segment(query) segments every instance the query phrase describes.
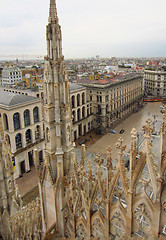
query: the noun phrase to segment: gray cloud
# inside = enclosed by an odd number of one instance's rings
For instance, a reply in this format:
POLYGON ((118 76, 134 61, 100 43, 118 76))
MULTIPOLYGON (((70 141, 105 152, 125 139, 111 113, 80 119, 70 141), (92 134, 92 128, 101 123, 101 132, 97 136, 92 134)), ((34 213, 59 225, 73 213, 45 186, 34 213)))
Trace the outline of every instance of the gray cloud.
MULTIPOLYGON (((146 55, 159 56, 162 52, 162 56, 166 55, 165 45, 166 39, 166 20, 165 16, 166 0, 142 0, 138 1, 128 0, 120 0, 116 1, 110 0, 86 0, 82 1, 74 0, 57 0, 58 13, 60 25, 62 26, 63 44, 63 52, 66 58, 73 57, 90 57, 99 54, 104 57, 117 56, 139 56, 146 55)), ((26 54, 45 54, 46 50, 45 31, 45 27, 47 23, 49 8, 49 0, 0 0, 0 54, 19 54, 17 53, 26 54)))

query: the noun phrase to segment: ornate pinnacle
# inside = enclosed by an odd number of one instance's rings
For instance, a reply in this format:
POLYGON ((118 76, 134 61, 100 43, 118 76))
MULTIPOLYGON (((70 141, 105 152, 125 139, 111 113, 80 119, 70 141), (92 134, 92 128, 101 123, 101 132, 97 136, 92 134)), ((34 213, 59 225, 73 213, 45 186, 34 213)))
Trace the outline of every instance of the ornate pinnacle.
POLYGON ((131 137, 134 139, 136 139, 137 133, 137 131, 134 127, 131 132, 131 137))
POLYGON ((149 118, 146 122, 146 125, 143 126, 143 131, 145 131, 145 135, 149 137, 152 132, 153 132, 154 128, 155 127, 151 126, 151 122, 152 122, 149 118))
POLYGON ((92 165, 91 160, 88 160, 88 166, 87 177, 89 182, 91 182, 93 180, 92 169, 92 165))
POLYGON ((80 166, 77 170, 78 175, 80 179, 80 183, 83 184, 84 181, 85 171, 83 167, 84 166, 80 166))
POLYGON ((124 150, 126 149, 126 145, 123 145, 123 139, 121 137, 117 140, 119 141, 115 144, 116 148, 120 150, 120 152, 118 153, 123 154, 124 150))
POLYGON ((101 154, 97 154, 97 155, 94 160, 95 163, 99 166, 101 166, 103 164, 104 160, 101 156, 101 154))
POLYGON ((131 145, 131 149, 134 150, 136 149, 136 141, 137 135, 137 131, 134 127, 131 132, 132 141, 131 145))
POLYGON ((107 164, 106 162, 107 169, 111 168, 112 170, 112 163, 111 150, 112 150, 110 146, 108 146, 107 150, 106 148, 107 152, 107 164))

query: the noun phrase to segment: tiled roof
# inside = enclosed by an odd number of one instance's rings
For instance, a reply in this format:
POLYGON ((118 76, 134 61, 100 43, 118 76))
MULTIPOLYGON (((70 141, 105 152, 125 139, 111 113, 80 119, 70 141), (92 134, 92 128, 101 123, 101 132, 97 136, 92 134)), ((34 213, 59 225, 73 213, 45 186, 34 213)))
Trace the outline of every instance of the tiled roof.
POLYGON ((84 86, 76 84, 77 83, 69 83, 70 89, 70 91, 72 91, 85 88, 84 86))
POLYGON ((0 106, 4 106, 11 107, 17 105, 24 104, 22 103, 30 102, 35 100, 39 100, 38 98, 31 96, 19 94, 12 93, 6 92, 1 92, 0 95, 0 106))

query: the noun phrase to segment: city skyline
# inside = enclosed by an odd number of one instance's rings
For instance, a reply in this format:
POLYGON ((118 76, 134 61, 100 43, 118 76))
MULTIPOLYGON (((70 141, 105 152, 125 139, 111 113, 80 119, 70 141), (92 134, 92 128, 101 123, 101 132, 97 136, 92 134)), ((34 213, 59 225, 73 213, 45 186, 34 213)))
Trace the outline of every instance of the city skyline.
MULTIPOLYGON (((63 53, 66 58, 83 58, 94 57, 98 55, 101 57, 162 57, 166 56, 166 19, 164 13, 166 5, 166 1, 162 0, 157 1, 153 0, 141 0, 137 3, 131 0, 125 1, 121 0, 117 1, 103 0, 80 1, 72 0, 56 0, 58 12, 59 22, 62 28, 62 33, 63 53)), ((16 0, 16 1, 7 0, 0 3, 0 31, 1 35, 0 42, 0 55, 46 55, 46 45, 45 28, 48 18, 48 8, 49 0, 43 1, 36 0, 35 2, 31 0, 27 1, 16 0)))

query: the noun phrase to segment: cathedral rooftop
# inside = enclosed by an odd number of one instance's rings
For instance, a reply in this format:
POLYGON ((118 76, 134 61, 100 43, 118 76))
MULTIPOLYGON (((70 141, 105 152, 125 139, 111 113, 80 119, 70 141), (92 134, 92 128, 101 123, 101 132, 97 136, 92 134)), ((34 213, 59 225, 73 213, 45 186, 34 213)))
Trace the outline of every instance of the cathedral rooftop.
POLYGON ((21 105, 22 104, 31 102, 36 100, 39 101, 39 99, 35 97, 26 95, 22 95, 8 92, 1 92, 0 97, 0 106, 8 107, 12 107, 17 105, 21 105))

